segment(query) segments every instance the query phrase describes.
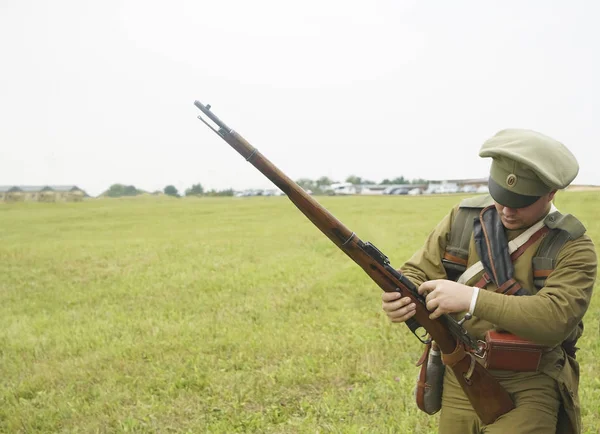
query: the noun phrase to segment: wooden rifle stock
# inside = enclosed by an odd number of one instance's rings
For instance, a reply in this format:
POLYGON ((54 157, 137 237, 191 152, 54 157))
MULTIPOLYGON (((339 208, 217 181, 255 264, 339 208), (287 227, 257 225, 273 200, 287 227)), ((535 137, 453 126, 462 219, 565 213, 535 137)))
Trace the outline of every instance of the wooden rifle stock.
POLYGON ((364 242, 353 232, 346 227, 297 184, 282 172, 235 131, 226 125, 210 111, 210 107, 195 100, 195 104, 218 128, 214 127, 201 116, 197 117, 203 122, 285 193, 298 209, 324 234, 366 272, 381 289, 387 292, 400 292, 403 297, 408 297, 417 305, 413 323, 406 322, 418 338, 415 325, 424 329, 438 345, 445 356, 449 356, 451 361, 446 364, 451 367, 462 388, 480 419, 486 424, 492 423, 499 417, 514 408, 514 404, 509 394, 491 374, 476 360, 474 355, 465 351, 463 345, 451 332, 445 317, 431 320, 423 297, 418 294, 416 286, 400 272, 391 267, 388 258, 369 242, 364 242))

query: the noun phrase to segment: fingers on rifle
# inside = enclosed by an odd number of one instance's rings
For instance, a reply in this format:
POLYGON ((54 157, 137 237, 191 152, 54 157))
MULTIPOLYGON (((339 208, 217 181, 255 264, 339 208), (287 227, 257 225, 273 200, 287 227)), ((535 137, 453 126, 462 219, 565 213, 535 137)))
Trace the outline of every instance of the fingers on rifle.
POLYGON ((430 316, 428 317, 431 319, 436 319, 443 315, 444 314, 448 313, 452 310, 446 309, 448 308, 443 306, 438 302, 436 302, 434 307, 431 310, 428 306, 428 308, 431 312, 430 316))
POLYGON ((390 314, 390 320, 395 323, 401 323, 406 321, 415 315, 416 311, 413 309, 400 316, 395 316, 393 318, 390 314))
POLYGON ((398 299, 401 298, 401 294, 398 292, 383 292, 382 295, 382 300, 385 302, 393 301, 398 299))
POLYGON ((397 299, 383 300, 382 306, 385 311, 395 311, 411 303, 411 299, 408 297, 403 297, 405 298, 397 299))
POLYGON ((429 295, 428 298, 426 300, 426 306, 429 311, 432 312, 439 306, 439 302, 435 299, 433 298, 429 298, 429 295))
POLYGON ((437 279, 439 280, 432 280, 424 282, 419 286, 418 290, 419 294, 429 293, 434 291, 442 281, 442 280, 437 279))
POLYGON ((431 291, 435 289, 436 281, 426 281, 421 284, 418 289, 418 293, 422 295, 431 291))
MULTIPOLYGON (((437 298, 440 293, 436 290, 438 289, 434 289, 426 295, 425 300, 426 300, 426 304, 429 305, 429 303, 437 298)), ((437 303, 436 305, 439 304, 439 299, 437 303)))
POLYGON ((383 303, 383 309, 387 314, 389 318, 394 320, 398 319, 403 321, 405 317, 408 318, 413 315, 416 309, 415 303, 411 303, 407 305, 402 303, 401 300, 397 302, 389 303, 383 303))
POLYGON ((436 309, 436 310, 429 315, 429 318, 433 320, 434 319, 436 319, 441 316, 444 312, 439 308, 436 309))

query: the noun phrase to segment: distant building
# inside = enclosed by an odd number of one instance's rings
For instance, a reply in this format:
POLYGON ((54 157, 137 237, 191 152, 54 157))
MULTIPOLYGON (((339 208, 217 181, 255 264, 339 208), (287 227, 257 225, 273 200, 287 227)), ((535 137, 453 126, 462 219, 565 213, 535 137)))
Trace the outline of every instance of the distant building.
POLYGON ((424 193, 428 194, 453 193, 482 193, 487 191, 488 178, 478 178, 474 179, 458 179, 448 180, 430 181, 424 193))
POLYGON ((473 191, 477 190, 481 187, 487 187, 489 178, 462 179, 447 180, 446 182, 453 183, 457 185, 461 191, 469 192, 470 189, 465 188, 468 187, 472 187, 473 191))
POLYGON ((34 201, 45 202, 56 202, 67 201, 71 202, 78 201, 82 201, 84 197, 89 197, 85 191, 74 185, 63 185, 61 186, 0 186, 0 201, 9 202, 34 201))

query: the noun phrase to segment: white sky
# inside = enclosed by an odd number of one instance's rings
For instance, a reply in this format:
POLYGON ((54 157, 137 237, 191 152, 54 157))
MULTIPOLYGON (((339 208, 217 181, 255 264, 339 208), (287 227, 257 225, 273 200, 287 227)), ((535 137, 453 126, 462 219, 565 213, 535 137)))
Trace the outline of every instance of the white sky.
POLYGON ((486 138, 505 128, 532 128, 564 142, 581 162, 577 184, 600 184, 598 165, 600 134, 600 48, 599 3, 594 1, 379 1, 171 0, 167 1, 133 0, 0 0, 0 185, 75 184, 95 196, 117 182, 152 191, 173 183, 181 192, 198 181, 207 189, 271 187, 271 183, 197 119, 193 100, 211 104, 214 113, 243 136, 291 178, 328 176, 340 181, 353 174, 376 181, 397 176, 432 179, 486 177, 490 161, 478 158, 478 149, 486 138))

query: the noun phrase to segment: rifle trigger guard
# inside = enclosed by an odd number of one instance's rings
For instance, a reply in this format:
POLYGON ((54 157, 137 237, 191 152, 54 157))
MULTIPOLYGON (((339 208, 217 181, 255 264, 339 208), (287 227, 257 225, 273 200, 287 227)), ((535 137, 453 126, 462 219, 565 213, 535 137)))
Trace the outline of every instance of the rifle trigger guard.
POLYGON ((431 337, 423 327, 420 323, 419 323, 413 318, 409 318, 405 323, 411 331, 420 342, 426 345, 432 342, 433 339, 431 337))

